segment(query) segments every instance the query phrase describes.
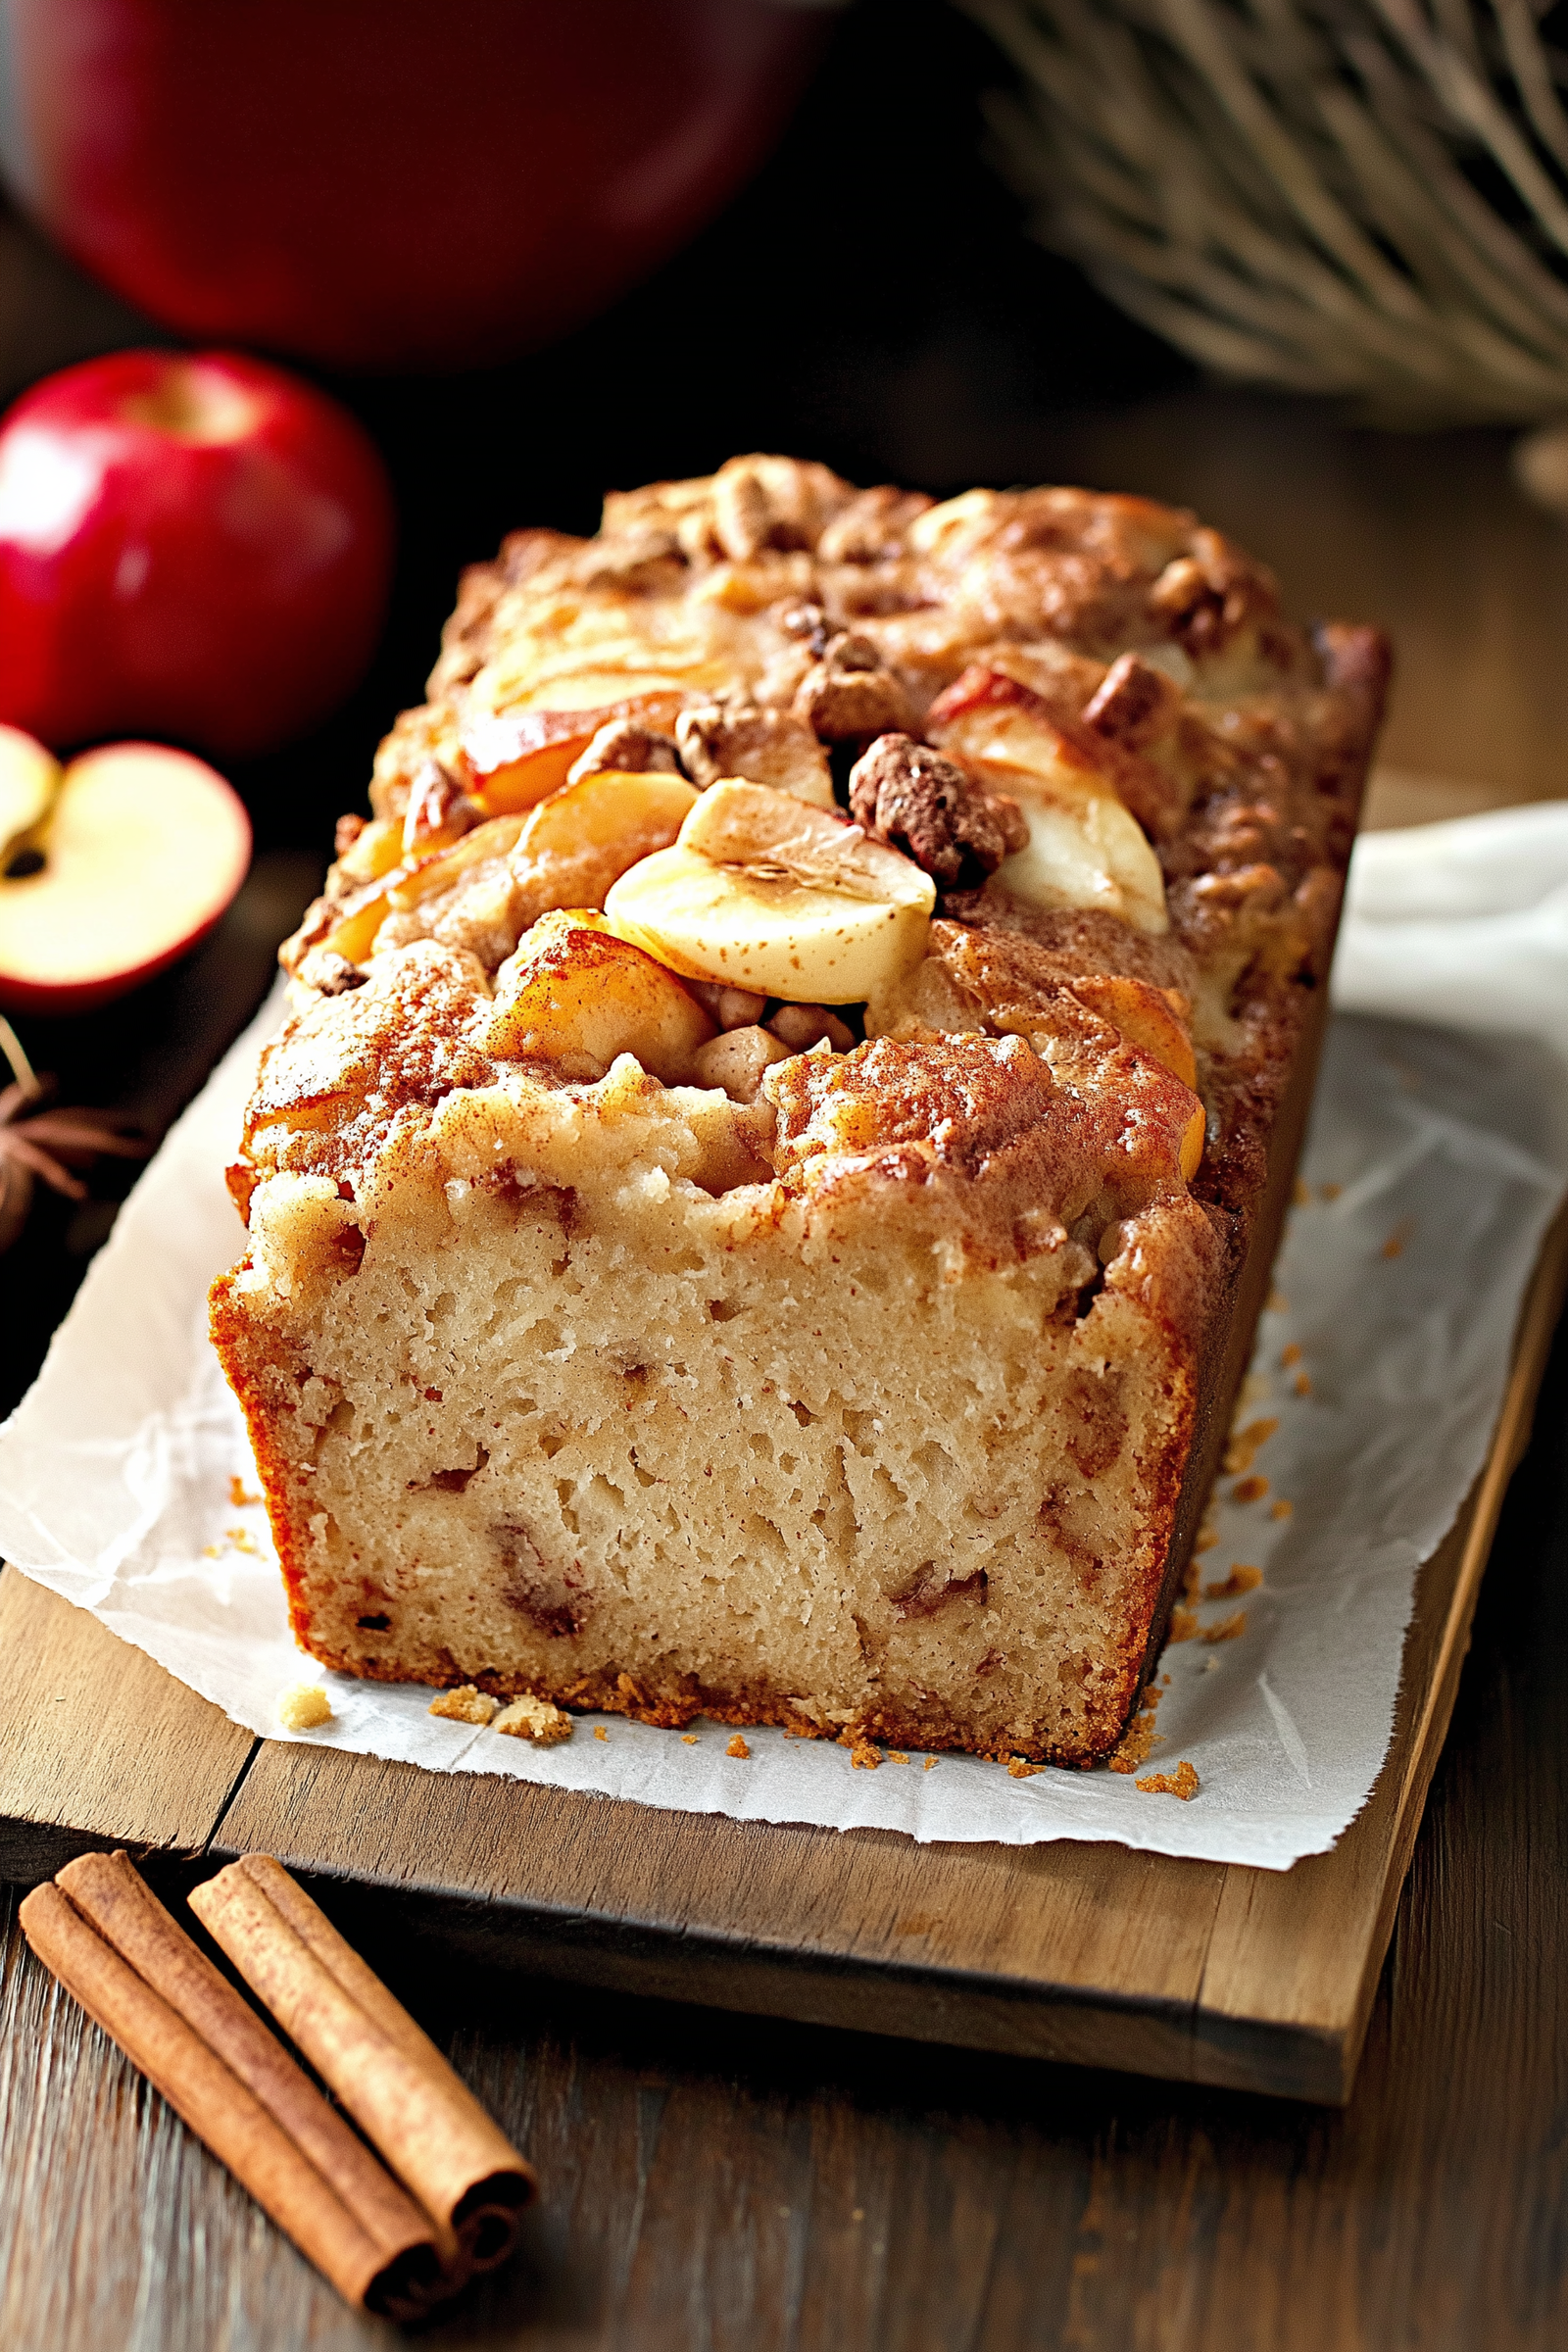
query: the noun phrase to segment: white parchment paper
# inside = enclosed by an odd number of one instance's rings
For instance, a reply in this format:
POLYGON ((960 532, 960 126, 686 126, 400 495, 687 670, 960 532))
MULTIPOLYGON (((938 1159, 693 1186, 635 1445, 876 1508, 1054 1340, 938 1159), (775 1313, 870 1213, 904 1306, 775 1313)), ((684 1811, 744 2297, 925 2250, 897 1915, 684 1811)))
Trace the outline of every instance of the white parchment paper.
POLYGON ((1528 976, 1568 952, 1568 805, 1555 805, 1523 845, 1488 841, 1469 969, 1464 969, 1463 832, 1491 817, 1380 838, 1369 903, 1352 895, 1345 935, 1354 1002, 1378 1002, 1380 957, 1402 1011, 1415 985, 1389 929, 1436 930, 1443 1008, 1484 1028, 1489 1002, 1537 1038, 1467 1035, 1384 1019, 1335 1018, 1305 1160, 1239 1421, 1252 1430, 1253 1459, 1224 1483, 1204 1576, 1217 1586, 1239 1567, 1263 1572, 1256 1589, 1200 1603, 1196 1633, 1168 1647, 1149 1775, 1190 1760, 1201 1786, 1190 1802, 1140 1790, 1132 1775, 1046 1770, 1021 1779, 978 1758, 897 1756, 864 1770, 841 1747, 752 1730, 747 1760, 727 1756, 731 1732, 699 1721, 690 1740, 614 1717, 581 1717, 572 1740, 551 1750, 429 1716, 430 1691, 318 1673, 290 1638, 244 1430, 206 1338, 206 1286, 239 1254, 243 1233, 221 1184, 270 1007, 223 1062, 135 1187, 56 1340, 38 1383, 0 1433, 0 1551, 24 1572, 92 1613, 254 1732, 277 1737, 276 1696, 300 1679, 324 1681, 334 1715, 307 1740, 443 1770, 488 1771, 698 1812, 906 1832, 918 1840, 1109 1840, 1172 1854, 1280 1868, 1330 1845, 1365 1801, 1387 1748, 1416 1569, 1440 1543, 1485 1457, 1503 1389, 1520 1298, 1568 1176, 1568 1087, 1554 1046, 1568 1035, 1561 1003, 1533 1001, 1528 976), (1517 915, 1518 958, 1496 926, 1517 915))

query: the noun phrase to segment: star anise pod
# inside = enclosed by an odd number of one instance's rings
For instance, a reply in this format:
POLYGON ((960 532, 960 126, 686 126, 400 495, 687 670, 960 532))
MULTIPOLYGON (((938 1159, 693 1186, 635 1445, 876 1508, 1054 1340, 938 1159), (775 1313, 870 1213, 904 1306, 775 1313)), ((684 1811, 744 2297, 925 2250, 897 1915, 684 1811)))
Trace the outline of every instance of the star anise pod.
POLYGON ((85 1199, 88 1188, 75 1171, 89 1168, 98 1156, 143 1157, 152 1147, 123 1116, 104 1109, 50 1107, 56 1081, 50 1076, 36 1074, 9 1023, 0 1017, 0 1051, 13 1071, 13 1083, 0 1092, 0 1252, 8 1249, 24 1229, 38 1179, 63 1198, 85 1199))

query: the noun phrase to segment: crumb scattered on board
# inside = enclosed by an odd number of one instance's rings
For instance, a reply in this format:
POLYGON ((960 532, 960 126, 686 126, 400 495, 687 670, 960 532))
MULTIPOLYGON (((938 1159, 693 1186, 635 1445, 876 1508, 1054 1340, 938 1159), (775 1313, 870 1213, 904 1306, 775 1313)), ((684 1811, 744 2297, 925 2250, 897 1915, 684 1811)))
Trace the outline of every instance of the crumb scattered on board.
POLYGON ((1157 1773, 1137 1779, 1135 1786, 1141 1792, 1170 1794, 1187 1802, 1199 1792, 1200 1784, 1196 1770, 1190 1761, 1182 1760, 1172 1774, 1157 1773))
POLYGON ((603 1726, 595 1726, 593 1736, 597 1740, 608 1741, 609 1736, 607 1728, 603 1726))
POLYGON ((1170 1628, 1167 1638, 1167 1647, 1192 1640, 1198 1634, 1199 1622, 1196 1610, 1178 1605, 1172 1609, 1170 1628))
POLYGON ((229 1498, 231 1507, 240 1508, 261 1504, 263 1497, 261 1494, 248 1492, 240 1474, 232 1474, 229 1483, 229 1498))
POLYGON ((927 1755, 924 1760, 923 1769, 928 1772, 936 1768, 939 1759, 932 1755, 927 1755))
POLYGON ((751 1751, 745 1738, 738 1733, 729 1741, 725 1750, 726 1756, 743 1760, 750 1757, 751 1751))
POLYGON ((1239 1476, 1250 1470, 1259 1449, 1277 1431, 1280 1424, 1277 1416, 1255 1419, 1232 1435, 1227 1446, 1223 1466, 1226 1475, 1239 1476))
POLYGON ((1216 1644, 1240 1638, 1247 1630, 1248 1619, 1246 1610, 1238 1610, 1219 1623, 1204 1630, 1201 1637, 1205 1643, 1216 1644))
POLYGON ((1046 1768, 1019 1756, 1009 1757, 1006 1767, 1009 1778, 1022 1779, 1034 1776, 1046 1768))
POLYGON ((876 1770, 884 1760, 881 1750, 869 1741, 858 1740, 852 1745, 851 1758, 852 1767, 870 1770, 876 1770))
POLYGON ((282 1728, 292 1732, 302 1732, 318 1728, 332 1719, 332 1709, 325 1689, 319 1685, 301 1684, 287 1688, 280 1693, 276 1703, 276 1717, 282 1728))
POLYGON ((1257 1473, 1239 1480, 1233 1491, 1233 1500, 1239 1504, 1249 1504, 1263 1500, 1269 1493, 1270 1481, 1257 1473))
POLYGON ((681 1736, 683 1744, 694 1745, 699 1743, 698 1736, 687 1733, 681 1736))
POLYGON ((1270 1517, 1278 1522, 1288 1519, 1293 1515, 1294 1505, 1290 1500, 1279 1498, 1274 1501, 1270 1510, 1270 1517))
POLYGON ((1381 1254, 1386 1260, 1394 1260, 1400 1256, 1412 1236, 1415 1228, 1415 1218, 1407 1217, 1396 1226, 1382 1246, 1381 1254))

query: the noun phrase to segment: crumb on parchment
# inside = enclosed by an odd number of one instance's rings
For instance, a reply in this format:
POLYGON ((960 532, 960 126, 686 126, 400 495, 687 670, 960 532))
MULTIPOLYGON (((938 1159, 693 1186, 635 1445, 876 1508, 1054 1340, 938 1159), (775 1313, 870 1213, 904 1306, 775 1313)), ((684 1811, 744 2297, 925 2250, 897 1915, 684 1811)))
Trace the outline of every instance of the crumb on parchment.
POLYGON ((726 1756, 738 1759, 749 1758, 751 1751, 745 1739, 738 1733, 729 1741, 725 1750, 726 1756))
POLYGON ((1193 1639, 1197 1635, 1199 1622, 1196 1610, 1178 1605, 1172 1609, 1170 1628, 1167 1638, 1167 1647, 1193 1639))
POLYGON ((1172 1774, 1154 1774, 1137 1779, 1135 1786, 1141 1792, 1169 1794, 1187 1801, 1199 1792, 1200 1785, 1198 1774, 1190 1761, 1182 1760, 1172 1774))
POLYGON ((1239 1598, 1263 1584, 1263 1571, 1257 1566, 1238 1563, 1233 1565, 1227 1577, 1209 1583, 1203 1587, 1203 1598, 1207 1601, 1239 1598))
POLYGON ((278 1722, 286 1731, 299 1732, 317 1729, 331 1720, 333 1711, 325 1690, 321 1685, 300 1684, 288 1687, 279 1694, 275 1710, 278 1722))
POLYGON ((698 1736, 687 1733, 681 1736, 683 1744, 695 1745, 699 1743, 698 1736))
POLYGON ((232 1474, 229 1481, 229 1498, 231 1507, 238 1508, 259 1505, 264 1499, 261 1494, 247 1491, 242 1475, 232 1474))
POLYGON ((608 1742, 609 1735, 607 1728, 603 1726, 594 1726, 593 1736, 596 1740, 608 1742))
POLYGON ((1250 1470, 1259 1449, 1279 1429, 1278 1417, 1257 1418, 1230 1436, 1224 1458, 1224 1470, 1227 1475, 1239 1476, 1250 1470))
POLYGON ((1201 1637, 1205 1643, 1214 1644, 1238 1639, 1246 1633, 1248 1622, 1247 1611, 1238 1610, 1216 1625, 1205 1629, 1201 1637))
POLYGON ((928 1772, 936 1768, 939 1759, 932 1755, 927 1755, 924 1760, 923 1769, 928 1772))
POLYGON ((884 1760, 882 1751, 869 1741, 858 1740, 852 1744, 851 1755, 852 1768, 877 1770, 884 1760))
POLYGON ((1269 1493, 1270 1483, 1267 1478, 1257 1474, 1253 1474, 1238 1481, 1232 1492, 1232 1499, 1239 1504, 1249 1504, 1263 1500, 1269 1493))
POLYGON ((570 1737, 574 1728, 572 1716, 552 1702, 524 1693, 512 1700, 495 1716, 491 1727, 494 1731, 541 1745, 557 1744, 570 1737))
POLYGON ((499 1701, 468 1684, 439 1693, 426 1710, 433 1716, 481 1727, 489 1725, 497 1714, 499 1701))
POLYGON ((1017 1779, 1032 1777, 1047 1768, 1021 1757, 1013 1756, 1007 1760, 1006 1769, 1008 1776, 1017 1779))

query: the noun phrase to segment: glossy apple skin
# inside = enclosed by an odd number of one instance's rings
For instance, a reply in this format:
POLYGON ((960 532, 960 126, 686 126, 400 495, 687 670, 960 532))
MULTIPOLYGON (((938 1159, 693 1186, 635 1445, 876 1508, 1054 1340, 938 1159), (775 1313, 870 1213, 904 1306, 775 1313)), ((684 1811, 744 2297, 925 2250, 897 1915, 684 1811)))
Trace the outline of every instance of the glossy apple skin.
POLYGON ((0 424, 0 718, 58 748, 119 733, 176 739, 226 758, 256 755, 301 734, 350 691, 369 661, 386 604, 393 537, 391 496, 378 453, 347 411, 286 371, 243 356, 125 352, 69 368, 33 387, 0 424))
POLYGON ((748 177, 781 129, 822 46, 832 7, 768 0, 0 0, 0 38, 9 39, 11 93, 2 160, 12 193, 64 250, 138 308, 194 339, 252 343, 340 366, 455 368, 536 345, 594 313, 673 251, 748 177))

